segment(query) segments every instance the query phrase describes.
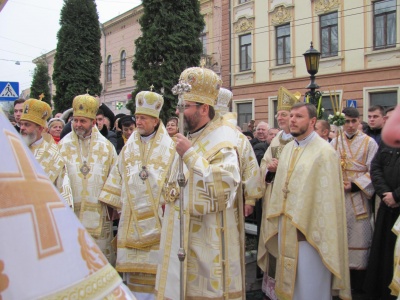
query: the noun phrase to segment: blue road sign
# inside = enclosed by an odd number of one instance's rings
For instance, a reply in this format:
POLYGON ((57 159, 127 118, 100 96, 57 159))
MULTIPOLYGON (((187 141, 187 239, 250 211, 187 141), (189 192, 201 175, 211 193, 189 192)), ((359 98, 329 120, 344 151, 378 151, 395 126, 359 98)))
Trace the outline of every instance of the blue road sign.
POLYGON ((347 107, 352 107, 357 108, 357 101, 355 100, 347 100, 347 107))
POLYGON ((19 82, 0 82, 0 101, 13 101, 19 98, 19 82))

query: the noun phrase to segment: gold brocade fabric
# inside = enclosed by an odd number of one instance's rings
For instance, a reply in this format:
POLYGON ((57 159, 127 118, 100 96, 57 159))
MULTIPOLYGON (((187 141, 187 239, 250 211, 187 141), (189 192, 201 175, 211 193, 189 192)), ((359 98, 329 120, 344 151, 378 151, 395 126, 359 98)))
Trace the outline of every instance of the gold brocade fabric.
MULTIPOLYGON (((283 131, 280 131, 277 135, 272 141, 265 154, 261 162, 260 168, 261 172, 261 176, 264 182, 263 186, 264 190, 263 202, 262 219, 261 223, 259 245, 258 243, 257 260, 258 266, 265 272, 267 272, 269 263, 268 260, 268 250, 266 246, 266 242, 267 238, 266 234, 267 230, 266 226, 267 224, 266 220, 267 216, 266 214, 272 192, 273 182, 269 184, 265 184, 264 178, 267 171, 267 165, 271 162, 273 158, 279 158, 280 155, 286 144, 293 140, 293 138, 288 139, 286 141, 282 139, 283 131)), ((277 257, 278 253, 270 253, 275 257, 277 257)))
POLYGON ((63 197, 67 204, 72 207, 73 205, 73 200, 69 177, 66 167, 65 162, 61 156, 57 145, 53 142, 50 143, 43 139, 40 144, 29 147, 33 154, 48 176, 50 180, 54 183, 60 193, 63 197))
POLYGON ((276 281, 276 293, 280 299, 292 299, 296 280, 297 252, 297 232, 300 231, 319 254, 324 264, 332 274, 332 291, 337 290, 341 299, 351 299, 349 276, 345 211, 342 179, 339 160, 332 147, 319 137, 314 137, 300 153, 287 187, 290 192, 285 200, 284 189, 288 171, 291 153, 293 149, 293 141, 286 145, 282 152, 271 196, 266 213, 267 221, 265 225, 266 247, 273 253, 278 253, 276 281), (278 230, 280 234, 280 244, 278 250, 278 230))
POLYGON ((117 159, 117 155, 113 145, 104 137, 101 134, 96 127, 93 127, 91 137, 82 141, 78 141, 78 137, 73 130, 59 142, 60 152, 66 163, 70 179, 73 196, 75 213, 88 232, 90 233, 109 261, 113 264, 115 257, 114 251, 111 246, 112 232, 112 223, 107 214, 106 205, 101 203, 98 199, 101 191, 108 176, 117 159), (81 170, 85 160, 90 170, 85 177, 81 170))
MULTIPOLYGON (((241 257, 242 261, 241 265, 242 269, 242 274, 245 274, 245 246, 244 248, 245 240, 245 228, 244 211, 243 209, 245 204, 254 206, 256 202, 262 197, 262 191, 260 169, 253 149, 248 138, 236 128, 236 123, 237 117, 236 113, 224 113, 220 113, 222 119, 216 121, 229 126, 236 132, 237 137, 233 136, 234 140, 231 141, 236 144, 239 160, 240 171, 241 177, 241 181, 237 191, 238 211, 238 220, 241 245, 244 245, 241 249, 242 252, 241 257)), ((243 281, 243 290, 246 289, 244 279, 243 281)))
MULTIPOLYGON (((185 293, 184 299, 223 299, 224 294, 228 299, 243 299, 245 294, 243 287, 242 258, 242 242, 240 238, 240 225, 238 219, 238 207, 237 190, 241 179, 237 153, 235 149, 236 145, 231 142, 235 140, 236 133, 229 125, 213 120, 200 132, 196 133, 192 140, 192 146, 183 157, 183 164, 185 176, 187 183, 183 191, 184 199, 184 246, 187 255, 184 264, 184 277, 182 281, 184 285, 185 293)), ((179 275, 180 263, 177 256, 179 245, 179 207, 180 203, 177 199, 174 203, 166 203, 160 246, 160 260, 157 272, 156 289, 157 299, 180 299, 179 275)), ((169 181, 176 181, 179 160, 176 156, 169 181)))
POLYGON ((117 164, 110 175, 99 198, 103 202, 121 211, 117 242, 117 258, 116 269, 121 272, 129 273, 129 280, 134 280, 127 286, 138 292, 149 291, 144 287, 150 285, 154 291, 155 276, 157 268, 157 251, 160 243, 162 211, 161 206, 165 202, 163 189, 165 180, 175 154, 175 144, 161 122, 159 127, 154 136, 144 146, 138 132, 134 131, 120 153, 117 164), (153 275, 152 281, 140 282, 135 282, 134 279, 144 277, 133 273, 149 274, 153 275), (147 179, 143 180, 139 177, 144 161, 149 175, 147 179))
POLYGON ((373 229, 370 222, 371 210, 368 202, 374 193, 374 188, 372 184, 369 171, 371 162, 377 151, 378 147, 376 143, 373 139, 361 132, 357 132, 353 139, 348 139, 343 132, 339 138, 335 138, 331 143, 336 150, 341 159, 343 180, 353 182, 360 188, 360 191, 352 193, 345 193, 346 210, 349 254, 349 264, 351 269, 367 269, 369 250, 372 241, 373 229))

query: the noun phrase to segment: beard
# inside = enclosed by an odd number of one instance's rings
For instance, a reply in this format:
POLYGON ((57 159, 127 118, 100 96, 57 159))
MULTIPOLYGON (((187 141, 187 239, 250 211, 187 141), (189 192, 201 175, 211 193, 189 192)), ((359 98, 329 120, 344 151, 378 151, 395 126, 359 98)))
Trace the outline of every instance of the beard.
POLYGON ((196 111, 193 115, 189 116, 184 116, 184 126, 186 131, 191 132, 197 129, 199 123, 200 117, 198 111, 196 111))
POLYGON ((79 136, 77 137, 83 138, 87 136, 91 130, 93 128, 91 128, 87 130, 83 128, 78 128, 74 129, 75 133, 79 136))
POLYGON ((295 132, 290 129, 290 132, 293 137, 297 137, 302 135, 306 133, 308 129, 308 127, 304 127, 302 128, 298 128, 298 131, 295 132))
POLYGON ((21 135, 21 137, 23 141, 28 147, 36 141, 36 135, 35 133, 31 133, 26 135, 21 135))

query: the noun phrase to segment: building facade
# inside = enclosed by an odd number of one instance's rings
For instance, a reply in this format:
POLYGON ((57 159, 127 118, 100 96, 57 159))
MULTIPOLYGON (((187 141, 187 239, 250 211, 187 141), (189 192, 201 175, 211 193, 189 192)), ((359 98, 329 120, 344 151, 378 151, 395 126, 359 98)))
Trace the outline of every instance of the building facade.
POLYGON ((355 100, 360 113, 366 118, 368 108, 376 104, 391 106, 400 103, 400 17, 399 0, 269 0, 227 0, 222 2, 222 78, 225 86, 231 89, 234 95, 232 109, 238 113, 238 124, 242 125, 251 119, 267 121, 272 126, 276 126, 274 116, 276 112, 277 92, 281 85, 293 92, 299 91, 304 95, 310 82, 303 55, 310 47, 310 41, 322 53, 316 81, 322 94, 322 104, 328 115, 332 107, 329 94, 337 96, 345 106, 348 100, 355 100))
MULTIPOLYGON (((132 68, 132 64, 135 52, 135 40, 142 35, 139 20, 143 13, 143 6, 140 5, 102 24, 101 25, 102 36, 101 41, 101 53, 102 57, 101 74, 101 82, 103 86, 103 91, 100 97, 101 102, 106 104, 115 114, 120 113, 131 113, 125 106, 131 99, 131 92, 135 89, 136 84, 133 78, 134 72, 132 68)), ((206 62, 206 67, 212 69, 219 74, 221 74, 221 63, 222 59, 221 55, 222 21, 222 5, 221 0, 200 0, 201 12, 204 16, 205 26, 200 38, 203 44, 203 56, 206 62)), ((54 60, 56 50, 53 50, 36 59, 32 62, 36 63, 40 60, 44 59, 48 66, 50 78, 53 74, 54 60)), ((55 95, 56 88, 52 81, 50 83, 51 94, 55 95)))

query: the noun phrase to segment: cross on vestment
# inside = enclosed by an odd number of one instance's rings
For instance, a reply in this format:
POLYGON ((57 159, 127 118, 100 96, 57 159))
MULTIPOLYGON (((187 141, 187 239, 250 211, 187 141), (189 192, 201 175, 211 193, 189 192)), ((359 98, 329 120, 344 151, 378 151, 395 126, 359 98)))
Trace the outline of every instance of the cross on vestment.
POLYGON ((101 159, 102 157, 107 156, 108 156, 108 152, 104 149, 104 145, 102 144, 100 144, 99 147, 99 149, 93 151, 93 155, 95 155, 99 158, 101 159))
POLYGON ((209 141, 204 142, 206 143, 198 142, 198 150, 204 154, 205 152, 206 154, 206 150, 205 147, 211 142, 209 141))
POLYGON ((61 243, 59 231, 55 223, 53 210, 65 208, 65 205, 60 200, 52 184, 48 178, 36 173, 35 167, 25 151, 20 140, 11 133, 6 133, 7 138, 9 139, 18 168, 15 174, 0 174, 0 189, 6 200, 0 202, 0 217, 5 216, 22 215, 27 214, 31 217, 33 229, 35 235, 36 247, 39 259, 54 255, 63 251, 63 247, 61 243))
POLYGON ((287 184, 285 184, 285 186, 282 190, 282 191, 284 194, 284 198, 286 201, 289 192, 290 192, 288 188, 287 189, 287 184))

